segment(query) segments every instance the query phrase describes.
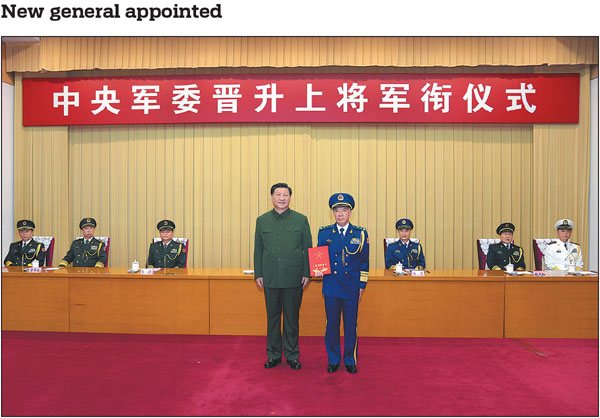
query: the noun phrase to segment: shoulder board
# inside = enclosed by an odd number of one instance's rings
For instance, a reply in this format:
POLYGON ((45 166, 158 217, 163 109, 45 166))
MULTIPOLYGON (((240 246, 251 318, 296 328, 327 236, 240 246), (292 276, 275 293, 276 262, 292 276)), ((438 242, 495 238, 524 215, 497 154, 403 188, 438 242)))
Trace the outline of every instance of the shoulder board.
POLYGON ((325 230, 332 229, 334 225, 332 224, 333 225, 328 225, 320 227, 320 230, 325 230))
POLYGON ((573 244, 578 246, 581 245, 575 242, 570 242, 573 244))
POLYGON ((79 242, 79 241, 83 242, 84 240, 84 238, 81 238, 77 239, 73 242, 79 242))
POLYGON ((353 225, 354 229, 356 229, 360 231, 367 230, 364 227, 353 225))

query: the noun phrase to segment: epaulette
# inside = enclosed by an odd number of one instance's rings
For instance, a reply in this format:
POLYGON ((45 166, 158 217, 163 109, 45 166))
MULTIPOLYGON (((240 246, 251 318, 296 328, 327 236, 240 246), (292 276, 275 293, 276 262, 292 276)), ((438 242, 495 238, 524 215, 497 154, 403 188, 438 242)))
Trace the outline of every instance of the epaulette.
POLYGON ((360 226, 354 225, 353 226, 354 228, 360 231, 366 230, 365 228, 360 226))
POLYGON ((571 241, 572 244, 580 246, 578 245, 581 245, 575 242, 573 242, 571 241))
POLYGON ((330 225, 328 225, 320 227, 319 231, 320 230, 324 230, 331 229, 334 227, 334 224, 330 225))

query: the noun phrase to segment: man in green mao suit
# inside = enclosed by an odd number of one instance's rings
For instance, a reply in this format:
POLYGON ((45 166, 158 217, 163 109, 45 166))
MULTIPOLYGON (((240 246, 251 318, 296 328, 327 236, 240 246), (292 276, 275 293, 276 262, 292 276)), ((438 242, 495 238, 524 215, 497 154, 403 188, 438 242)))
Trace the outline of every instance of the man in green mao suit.
POLYGON ((299 334, 299 312, 303 288, 308 284, 310 275, 308 257, 308 248, 312 247, 312 238, 307 217, 289 208, 292 192, 291 188, 285 183, 277 183, 271 187, 271 197, 274 208, 257 218, 255 236, 254 263, 255 279, 258 286, 264 290, 267 314, 267 353, 268 359, 264 365, 265 368, 272 368, 281 362, 282 350, 290 367, 296 370, 300 369, 298 338, 299 334), (281 332, 281 317, 283 311, 283 338, 281 332))

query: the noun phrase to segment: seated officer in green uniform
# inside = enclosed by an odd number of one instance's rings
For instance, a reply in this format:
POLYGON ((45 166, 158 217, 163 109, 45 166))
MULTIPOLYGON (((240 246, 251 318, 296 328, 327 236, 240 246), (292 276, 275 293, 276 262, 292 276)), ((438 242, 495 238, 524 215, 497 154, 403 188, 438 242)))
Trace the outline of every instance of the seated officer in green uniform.
POLYGON ((520 247, 512 244, 515 227, 512 223, 502 223, 496 230, 497 234, 500 235, 500 243, 490 245, 489 248, 486 261, 487 265, 490 270, 506 270, 506 264, 514 264, 514 270, 525 270, 526 268, 523 251, 520 247))
POLYGON ((22 241, 11 243, 8 253, 4 260, 4 266, 31 266, 34 259, 39 260, 39 266, 43 266, 45 259, 45 248, 43 244, 36 241, 32 238, 35 225, 33 221, 29 220, 21 220, 17 222, 17 228, 22 241))
POLYGON ((187 255, 185 245, 173 240, 175 225, 171 220, 162 220, 156 225, 161 237, 161 241, 150 244, 148 259, 146 265, 149 268, 184 268, 187 255))
POLYGON ((66 255, 59 264, 59 267, 67 267, 71 262, 73 267, 104 267, 107 261, 107 256, 105 247, 103 242, 94 237, 95 228, 97 224, 94 218, 83 218, 79 225, 82 232, 83 238, 74 240, 66 255))

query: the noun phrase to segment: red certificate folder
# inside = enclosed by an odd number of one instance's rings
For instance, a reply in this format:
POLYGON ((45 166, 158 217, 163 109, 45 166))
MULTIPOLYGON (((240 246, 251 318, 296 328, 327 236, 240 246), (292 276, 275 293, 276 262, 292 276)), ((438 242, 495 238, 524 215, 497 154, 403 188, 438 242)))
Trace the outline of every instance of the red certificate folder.
POLYGON ((328 246, 322 246, 318 247, 310 248, 308 250, 309 261, 311 273, 311 277, 315 277, 315 271, 321 271, 324 275, 331 273, 330 261, 329 256, 328 246))

